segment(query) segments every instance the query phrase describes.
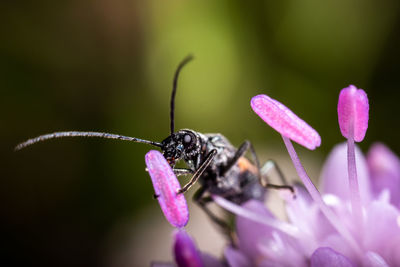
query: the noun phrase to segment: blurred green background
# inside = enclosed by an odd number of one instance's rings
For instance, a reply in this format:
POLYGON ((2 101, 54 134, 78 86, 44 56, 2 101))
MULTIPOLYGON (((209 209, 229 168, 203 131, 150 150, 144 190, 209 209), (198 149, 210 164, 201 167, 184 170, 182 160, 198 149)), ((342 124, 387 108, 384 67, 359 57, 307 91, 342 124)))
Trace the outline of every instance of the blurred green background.
POLYGON ((69 139, 44 142, 14 154, 13 147, 27 138, 58 130, 85 130, 104 131, 160 141, 169 133, 169 99, 173 74, 178 63, 191 52, 196 58, 182 71, 176 101, 176 128, 190 128, 202 132, 221 132, 237 147, 244 139, 252 140, 264 161, 271 149, 284 150, 280 137, 260 120, 250 109, 249 101, 252 96, 263 93, 281 101, 316 129, 322 137, 322 147, 312 153, 299 148, 299 153, 314 158, 318 166, 335 143, 343 141, 337 125, 336 106, 339 90, 351 84, 366 90, 370 100, 370 124, 362 149, 366 151, 371 143, 379 140, 389 145, 396 153, 400 154, 398 98, 399 94, 400 1, 396 0, 368 1, 340 0, 226 1, 136 1, 132 0, 44 1, 5 1, 0 4, 1 37, 0 48, 1 185, 0 198, 3 228, 0 266, 107 266, 105 258, 112 245, 124 239, 110 240, 109 235, 120 221, 135 221, 137 214, 148 208, 160 214, 157 204, 152 198, 153 190, 144 166, 144 154, 151 148, 144 145, 107 140, 69 139))

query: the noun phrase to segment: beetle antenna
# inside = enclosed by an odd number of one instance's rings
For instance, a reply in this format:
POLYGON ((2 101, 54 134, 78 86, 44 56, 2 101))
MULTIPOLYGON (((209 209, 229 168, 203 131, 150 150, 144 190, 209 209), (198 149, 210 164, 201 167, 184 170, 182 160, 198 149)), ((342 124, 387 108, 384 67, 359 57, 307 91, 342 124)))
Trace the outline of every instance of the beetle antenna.
POLYGON ((124 136, 116 134, 97 132, 90 132, 70 131, 64 132, 56 132, 39 136, 28 140, 24 142, 19 144, 15 148, 15 152, 33 144, 40 142, 51 139, 61 138, 68 137, 94 137, 110 139, 115 139, 127 141, 131 141, 141 143, 147 144, 159 147, 163 145, 160 143, 146 140, 133 137, 124 136))
POLYGON ((173 86, 170 103, 170 124, 171 134, 174 133, 174 118, 175 102, 175 98, 177 87, 178 77, 181 70, 186 64, 194 58, 192 55, 188 55, 178 66, 175 73, 173 81, 173 86))

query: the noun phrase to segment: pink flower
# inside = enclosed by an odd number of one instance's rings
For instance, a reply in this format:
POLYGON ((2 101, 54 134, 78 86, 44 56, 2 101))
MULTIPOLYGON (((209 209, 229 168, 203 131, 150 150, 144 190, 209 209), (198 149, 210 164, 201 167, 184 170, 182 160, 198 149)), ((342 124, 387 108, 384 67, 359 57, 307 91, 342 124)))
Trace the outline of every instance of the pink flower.
MULTIPOLYGON (((296 197, 286 197, 287 221, 282 221, 277 218, 260 202, 252 200, 239 207, 221 198, 215 197, 216 202, 223 207, 237 214, 236 232, 239 240, 236 248, 228 247, 225 254, 228 262, 237 262, 236 266, 400 266, 400 159, 383 144, 373 145, 365 158, 361 151, 354 145, 354 141, 362 141, 368 126, 368 116, 369 106, 367 97, 364 91, 350 86, 341 91, 338 107, 339 124, 342 134, 348 139, 347 143, 337 145, 329 155, 324 165, 320 179, 321 184, 320 193, 311 182, 292 145, 290 140, 305 140, 317 138, 315 134, 313 138, 297 138, 290 135, 299 131, 298 125, 305 127, 297 116, 289 115, 295 121, 277 120, 273 118, 283 118, 285 114, 272 114, 262 118, 281 134, 298 173, 306 188, 296 186, 296 197), (278 121, 284 121, 283 125, 278 121)), ((279 112, 288 113, 288 109, 278 102, 268 97, 262 97, 265 105, 277 103, 282 107, 279 112)), ((300 143, 307 147, 314 148, 300 143)), ((259 110, 255 110, 258 115, 259 110)))
MULTIPOLYGON (((372 147, 366 160, 358 148, 356 153, 358 173, 364 218, 364 227, 355 227, 354 217, 352 216, 348 186, 346 161, 347 153, 345 144, 339 144, 333 149, 324 165, 321 177, 321 191, 324 201, 334 212, 338 220, 333 223, 342 223, 355 239, 359 250, 352 248, 346 237, 339 233, 332 224, 323 214, 307 192, 302 187, 296 188, 296 199, 288 198, 286 208, 288 222, 280 222, 284 224, 288 224, 298 231, 294 233, 285 231, 255 221, 249 217, 237 216, 237 232, 239 240, 239 246, 236 252, 242 255, 247 261, 249 265, 270 266, 307 266, 311 260, 311 266, 400 266, 400 215, 398 206, 394 206, 391 202, 397 200, 400 196, 391 194, 400 187, 399 179, 400 171, 398 167, 396 172, 392 172, 399 163, 399 159, 383 145, 379 144, 381 151, 375 151, 377 144, 372 147), (385 159, 388 155, 394 159, 392 163, 388 162, 381 174, 387 185, 382 188, 382 184, 374 182, 376 178, 371 170, 377 166, 371 166, 371 155, 378 152, 383 154, 372 156, 385 159), (337 265, 333 265, 331 257, 339 257, 337 265), (330 248, 326 251, 317 253, 323 248, 330 248)), ((271 220, 280 221, 259 201, 249 201, 243 205, 243 208, 258 215, 260 220, 267 218, 271 220)))
POLYGON ((400 159, 384 145, 379 143, 373 145, 365 157, 355 143, 363 140, 368 127, 369 105, 367 96, 363 90, 351 85, 340 92, 338 107, 339 126, 342 134, 348 142, 336 145, 328 156, 322 169, 320 180, 320 192, 311 181, 302 165, 292 144, 292 140, 310 149, 314 149, 322 143, 318 133, 281 103, 264 95, 253 97, 251 104, 253 109, 263 120, 280 133, 298 174, 304 185, 295 187, 295 196, 282 194, 286 204, 287 220, 278 219, 264 204, 256 200, 251 200, 239 206, 221 197, 213 196, 216 203, 236 215, 236 228, 237 242, 226 247, 224 255, 226 261, 219 261, 214 258, 210 261, 206 261, 193 242, 183 230, 176 233, 174 254, 178 266, 232 266, 236 267, 255 266, 333 266, 340 267, 363 266, 400 266, 400 159))
POLYGON ((155 267, 210 267, 225 267, 226 265, 221 261, 208 254, 200 252, 197 247, 193 239, 188 235, 184 229, 178 229, 180 230, 175 230, 174 235, 173 253, 176 265, 172 263, 153 262, 150 266, 155 267))

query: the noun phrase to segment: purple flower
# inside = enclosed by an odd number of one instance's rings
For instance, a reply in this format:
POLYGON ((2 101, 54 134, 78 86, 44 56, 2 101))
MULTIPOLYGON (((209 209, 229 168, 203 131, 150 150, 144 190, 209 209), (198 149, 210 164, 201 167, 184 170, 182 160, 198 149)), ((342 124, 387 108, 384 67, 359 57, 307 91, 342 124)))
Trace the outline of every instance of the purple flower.
POLYGON ((153 262, 151 265, 153 267, 207 267, 226 267, 225 263, 222 262, 210 255, 205 253, 201 253, 197 248, 192 238, 187 234, 185 230, 180 229, 174 231, 174 238, 173 253, 176 264, 172 263, 153 262))
POLYGON ((275 100, 265 96, 256 96, 257 106, 252 99, 252 106, 256 113, 281 134, 296 169, 305 187, 295 187, 296 197, 286 196, 286 207, 287 221, 278 220, 261 202, 251 200, 240 207, 219 197, 214 198, 217 203, 237 215, 236 229, 238 238, 237 248, 229 246, 225 254, 228 263, 235 266, 400 266, 400 159, 383 144, 374 144, 365 158, 361 151, 355 146, 354 141, 360 142, 364 138, 368 125, 368 116, 369 108, 368 99, 364 91, 353 86, 341 90, 338 106, 338 115, 341 132, 348 142, 336 146, 329 155, 324 165, 320 179, 320 193, 312 183, 302 165, 290 140, 294 140, 313 150, 314 145, 309 145, 301 140, 318 144, 318 134, 314 134, 312 138, 296 137, 296 132, 301 132, 305 124, 287 108, 275 100), (272 104, 279 105, 279 109, 270 108, 272 104), (268 107, 268 112, 263 112, 263 105, 268 107))
MULTIPOLYGON (((286 220, 279 219, 262 203, 256 200, 251 200, 239 206, 219 196, 213 196, 216 203, 227 210, 236 214, 236 228, 237 242, 228 245, 224 253, 225 261, 219 261, 198 251, 191 238, 182 230, 176 232, 174 250, 177 266, 232 266, 236 267, 255 266, 310 266, 314 267, 329 266, 343 267, 360 266, 400 266, 400 159, 384 145, 379 143, 373 145, 365 157, 355 143, 363 140, 368 127, 369 105, 367 96, 363 90, 351 85, 341 91, 337 108, 340 130, 348 142, 336 145, 328 156, 322 169, 320 180, 320 192, 313 184, 305 171, 290 140, 313 150, 321 144, 321 139, 317 132, 281 103, 264 95, 253 97, 251 104, 252 108, 263 120, 280 133, 298 174, 304 185, 295 187, 295 197, 290 194, 281 194, 286 204, 286 220)), ((171 264, 155 266, 176 266, 171 264)))
POLYGON ((398 157, 388 148, 384 145, 380 143, 375 143, 370 149, 367 155, 367 160, 370 177, 370 181, 371 185, 372 193, 374 197, 379 197, 379 195, 386 191, 390 196, 390 202, 398 208, 400 208, 400 161, 398 157))

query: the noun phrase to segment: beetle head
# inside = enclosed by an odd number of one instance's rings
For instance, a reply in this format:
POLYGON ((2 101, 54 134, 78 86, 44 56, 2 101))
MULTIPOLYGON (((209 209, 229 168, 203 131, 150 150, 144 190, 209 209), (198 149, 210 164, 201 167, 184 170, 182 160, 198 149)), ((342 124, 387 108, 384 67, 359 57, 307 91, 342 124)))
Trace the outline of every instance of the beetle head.
POLYGON ((201 152, 201 139, 197 133, 191 130, 185 129, 173 133, 161 142, 162 145, 161 148, 164 156, 170 164, 172 166, 174 166, 176 161, 182 160, 188 161, 192 160, 198 156, 201 152))

